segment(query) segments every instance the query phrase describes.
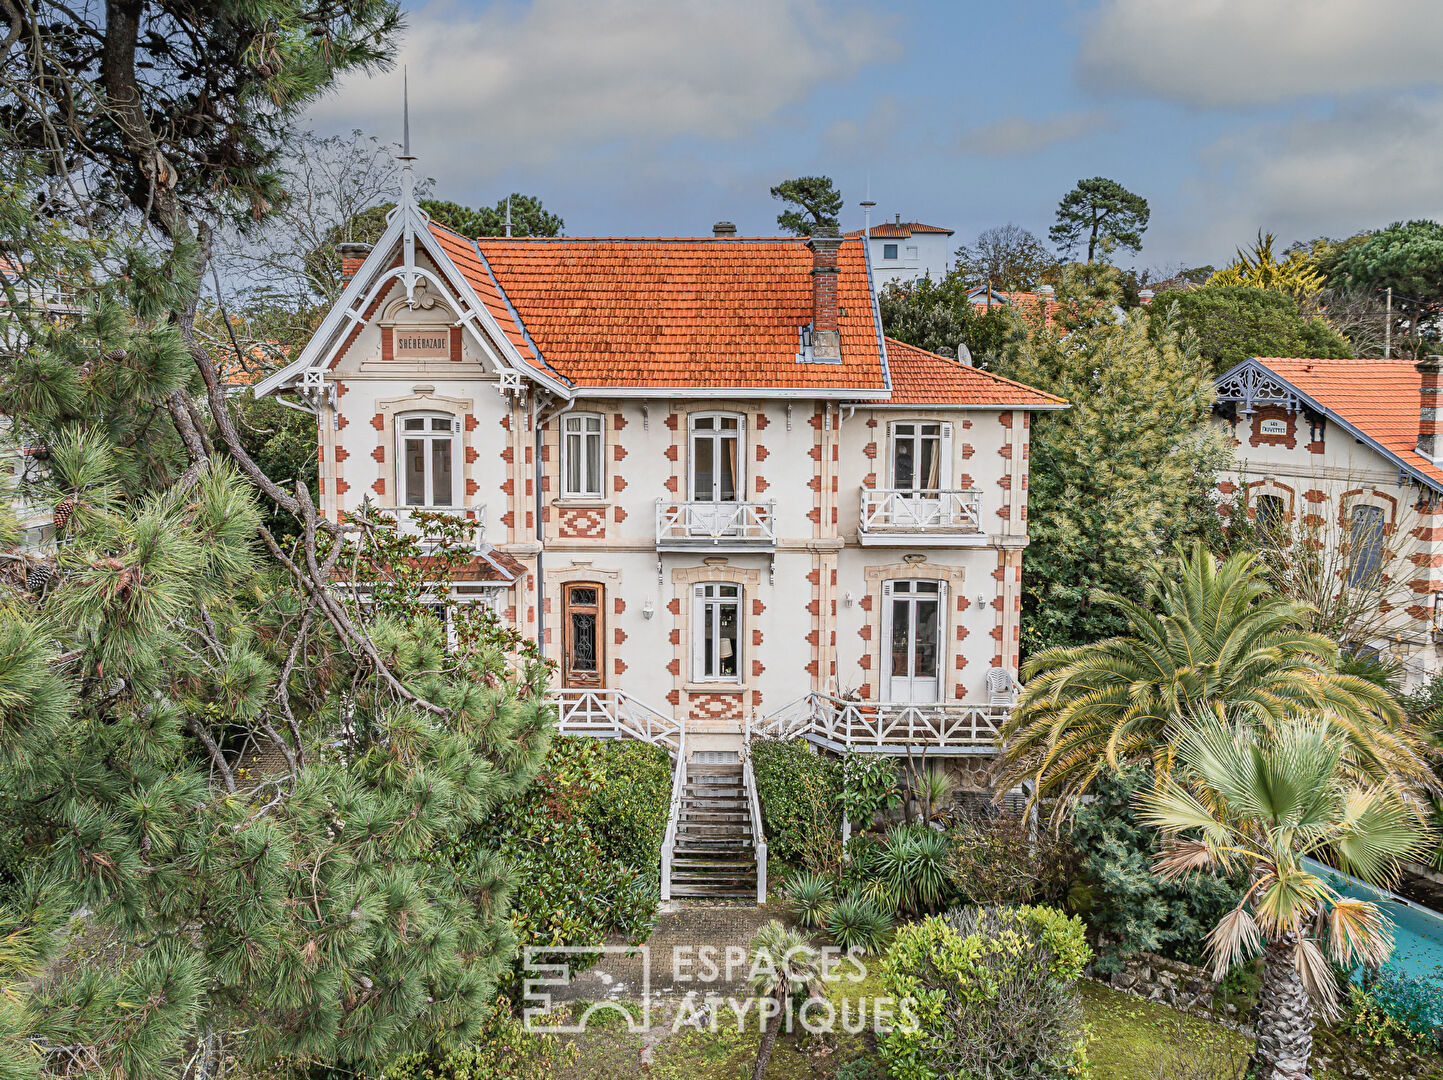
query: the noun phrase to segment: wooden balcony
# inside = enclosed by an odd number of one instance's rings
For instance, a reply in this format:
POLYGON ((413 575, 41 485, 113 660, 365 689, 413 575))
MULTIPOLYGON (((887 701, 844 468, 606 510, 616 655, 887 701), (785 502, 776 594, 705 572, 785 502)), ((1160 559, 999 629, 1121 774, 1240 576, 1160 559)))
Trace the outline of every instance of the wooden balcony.
POLYGON ((936 755, 988 755, 997 753, 997 735, 1013 709, 1010 704, 871 702, 851 701, 813 692, 750 725, 750 735, 771 738, 805 738, 816 745, 837 752, 854 751, 901 755, 909 753, 936 755))
POLYGON ((659 551, 717 551, 721 552, 774 551, 776 545, 775 502, 670 502, 658 499, 656 505, 656 544, 659 551))
POLYGON ((909 546, 945 545, 950 546, 984 544, 987 538, 981 527, 980 492, 975 489, 945 489, 921 491, 864 488, 861 492, 858 531, 859 542, 865 546, 903 543, 909 546))

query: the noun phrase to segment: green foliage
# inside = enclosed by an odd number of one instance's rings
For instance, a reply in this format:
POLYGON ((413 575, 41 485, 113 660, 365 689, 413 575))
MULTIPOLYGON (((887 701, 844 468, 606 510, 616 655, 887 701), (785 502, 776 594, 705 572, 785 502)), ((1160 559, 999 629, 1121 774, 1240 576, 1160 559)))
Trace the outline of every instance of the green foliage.
POLYGON ((1136 820, 1136 794, 1150 782, 1145 772, 1134 770, 1119 775, 1103 774, 1093 786, 1093 799, 1074 808, 1069 837, 1081 856, 1081 869, 1090 886, 1091 906, 1085 916, 1099 943, 1098 970, 1109 973, 1121 970, 1126 960, 1142 952, 1153 952, 1194 965, 1203 962, 1202 940, 1224 913, 1235 905, 1243 887, 1242 881, 1200 876, 1184 882, 1163 880, 1151 872, 1160 845, 1157 833, 1136 820))
POLYGON ((1260 290, 1277 291, 1298 299, 1315 294, 1322 288, 1325 280, 1308 253, 1298 249, 1292 249, 1281 263, 1276 260, 1272 250, 1276 239, 1272 233, 1264 234, 1259 230, 1257 242, 1250 252, 1238 247, 1235 261, 1214 274, 1206 281, 1209 286, 1240 286, 1260 290))
POLYGON ((949 867, 951 844, 946 834, 921 823, 892 826, 880 842, 857 844, 853 851, 853 863, 848 876, 884 911, 908 914, 936 911, 948 904, 953 896, 949 867))
POLYGON ((817 227, 837 227, 842 204, 842 197, 829 176, 805 176, 782 182, 770 189, 771 196, 782 201, 787 206, 777 217, 778 226, 785 232, 797 236, 810 236, 817 227))
POLYGON ((798 924, 809 929, 818 929, 822 924, 834 901, 835 886, 832 880, 818 874, 805 872, 793 876, 782 889, 783 897, 789 913, 798 924))
MULTIPOLYGON (((239 394, 232 400, 232 415, 245 450, 263 471, 288 491, 301 482, 319 501, 316 417, 281 405, 276 397, 256 398, 247 391, 239 394)), ((263 524, 277 537, 294 536, 300 530, 296 518, 270 506, 263 524)))
POLYGON ((853 889, 832 905, 825 914, 825 928, 833 943, 844 950, 857 949, 869 954, 878 953, 892 931, 894 923, 891 915, 861 890, 853 889))
POLYGON ((1067 399, 1071 408, 1038 417, 1032 431, 1029 518, 1030 539, 1023 595, 1023 654, 1053 645, 1083 643, 1121 631, 1124 623, 1116 609, 1096 602, 1097 590, 1139 597, 1144 571, 1173 540, 1213 539, 1220 531, 1215 495, 1217 474, 1230 455, 1211 423, 1212 371, 1191 335, 1155 332, 1145 311, 1117 318, 1115 271, 1094 267, 1090 283, 1082 270, 1065 269, 1058 292, 1062 313, 1055 326, 1012 338, 993 371, 1067 399))
POLYGON ((1402 330, 1408 345, 1420 352, 1438 339, 1437 317, 1443 310, 1443 224, 1432 220, 1422 219, 1395 223, 1357 243, 1345 245, 1330 268, 1329 284, 1337 288, 1380 295, 1390 286, 1394 291, 1394 308, 1403 321, 1402 330))
POLYGON ((843 810, 854 830, 868 829, 877 817, 894 809, 902 798, 896 760, 886 755, 849 752, 842 757, 843 810))
POLYGON ((466 1045, 448 1052, 432 1051, 409 1055, 389 1064, 382 1075, 382 1080, 553 1080, 575 1051, 554 1038, 526 1032, 522 1023, 513 1016, 510 1007, 504 998, 498 998, 492 1005, 478 1035, 466 1045))
POLYGON ((1001 354, 1008 342, 1025 331, 1026 321, 1012 305, 997 305, 990 310, 977 308, 968 297, 969 286, 966 274, 955 270, 936 283, 929 276, 910 282, 889 282, 881 291, 878 301, 885 335, 934 353, 941 348, 955 349, 959 342, 965 343, 977 364, 985 366, 1001 354))
POLYGON ((949 869, 951 880, 960 897, 974 905, 989 906, 1029 903, 1054 903, 1062 901, 1075 872, 1078 854, 1067 839, 1046 831, 1032 828, 1025 816, 999 814, 961 818, 949 831, 952 847, 949 869))
POLYGON ((841 867, 841 823, 842 783, 841 766, 835 759, 818 754, 804 739, 786 740, 758 740, 751 743, 750 753, 768 844, 769 857, 825 876, 836 877, 841 867))
POLYGON ((1409 975, 1391 960, 1369 974, 1365 981, 1366 990, 1359 994, 1357 987, 1350 985, 1351 1004, 1355 1006, 1354 1018, 1365 1021, 1369 1035, 1393 1040, 1390 1046, 1397 1042, 1436 1043, 1443 1030, 1443 988, 1436 976, 1409 975))
POLYGON ((916 1024, 900 1023, 879 1040, 880 1055, 897 1080, 982 1076, 1005 1078, 1074 1076, 1085 1072, 1087 1036, 1075 983, 1089 956, 1080 922, 1042 908, 961 910, 944 918, 932 917, 898 929, 882 966, 885 992, 899 999, 911 999, 916 1024))
POLYGON ((573 737, 556 739, 532 787, 485 823, 465 844, 463 850, 498 851, 515 865, 517 886, 510 919, 522 946, 598 944, 608 934, 619 933, 634 941, 644 940, 653 926, 658 903, 660 851, 666 828, 671 782, 670 759, 663 748, 640 742, 573 737))
POLYGON ((1129 191, 1113 180, 1101 177, 1080 180, 1059 202, 1056 222, 1049 231, 1049 238, 1059 251, 1069 255, 1085 247, 1085 262, 1090 264, 1117 249, 1138 252, 1142 245, 1142 236, 1148 225, 1150 213, 1146 199, 1129 191))
POLYGON ((1154 335, 1166 332, 1169 325, 1196 335, 1201 354, 1215 374, 1221 374, 1249 358, 1261 356, 1350 357, 1354 354, 1348 341, 1321 318, 1302 314, 1296 301, 1285 293, 1243 286, 1209 286, 1202 289, 1160 292, 1150 306, 1154 335))

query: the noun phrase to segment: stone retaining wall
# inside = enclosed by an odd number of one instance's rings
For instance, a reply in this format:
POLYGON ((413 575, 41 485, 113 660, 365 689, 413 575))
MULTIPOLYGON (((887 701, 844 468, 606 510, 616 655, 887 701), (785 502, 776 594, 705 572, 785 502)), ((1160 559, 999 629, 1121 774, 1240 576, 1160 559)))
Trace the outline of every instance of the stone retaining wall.
POLYGON ((1208 971, 1150 953, 1141 953, 1128 961, 1123 971, 1112 975, 1108 980, 1109 985, 1143 999, 1162 1002, 1174 1008, 1186 1011, 1211 1009, 1216 985, 1208 971))

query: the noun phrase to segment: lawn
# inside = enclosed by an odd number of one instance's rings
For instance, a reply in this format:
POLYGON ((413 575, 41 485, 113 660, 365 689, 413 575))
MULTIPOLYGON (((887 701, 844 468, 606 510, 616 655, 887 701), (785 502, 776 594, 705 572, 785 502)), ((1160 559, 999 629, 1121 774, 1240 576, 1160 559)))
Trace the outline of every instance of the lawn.
MULTIPOLYGON (((1221 1026, 1182 1015, 1162 1005, 1142 1001, 1098 984, 1081 983, 1086 1019, 1096 1036, 1090 1052, 1095 1080, 1210 1080, 1224 1073, 1223 1065, 1247 1057, 1250 1040, 1221 1026)), ((758 1039, 752 1013, 739 1033, 733 1014, 723 1008, 714 1031, 685 1028, 673 1034, 670 1026, 677 1008, 670 1004, 653 1017, 655 1029, 648 1035, 627 1032, 614 1012, 584 1035, 567 1037, 573 1050, 560 1074, 563 1080, 617 1080, 621 1077, 645 1075, 663 1080, 745 1080, 753 1063, 758 1039)), ((766 1080, 885 1080, 866 1034, 826 1036, 784 1036, 778 1041, 766 1080)), ((831 999, 840 1011, 844 1001, 852 1011, 880 992, 873 977, 858 985, 842 984, 833 989, 831 999)))

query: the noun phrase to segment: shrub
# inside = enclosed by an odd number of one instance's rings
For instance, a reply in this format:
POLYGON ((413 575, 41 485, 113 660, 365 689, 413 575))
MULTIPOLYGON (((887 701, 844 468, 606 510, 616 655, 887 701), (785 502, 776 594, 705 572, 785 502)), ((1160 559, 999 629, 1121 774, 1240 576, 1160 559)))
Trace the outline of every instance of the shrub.
POLYGON ((897 761, 887 755, 849 752, 842 758, 843 804, 845 815, 855 830, 868 829, 877 817, 891 811, 902 799, 897 761))
POLYGON ((1043 829, 1031 829, 1025 818, 1012 814, 963 816, 950 831, 953 848, 948 870, 954 887, 963 899, 982 906, 1061 902, 1076 871, 1077 856, 1070 842, 1043 829))
POLYGON ((1075 1076, 1086 1071, 1086 1035, 1075 979, 1087 959, 1081 924, 1058 913, 1043 914, 1043 909, 1001 909, 961 911, 948 919, 932 917, 899 929, 882 965, 885 991, 897 999, 911 999, 916 1024, 900 1023, 880 1040, 880 1053, 896 1080, 935 1080, 939 1078, 984 1076, 995 1079, 1075 1076), (1062 950, 1059 954, 1046 942, 1050 939, 1062 950))
POLYGON ((1094 786, 1095 800, 1077 807, 1069 836, 1080 857, 1080 869, 1086 877, 1091 901, 1086 920, 1099 939, 1098 970, 1108 974, 1119 971, 1126 959, 1146 950, 1192 964, 1203 964, 1202 944, 1224 914, 1235 907, 1242 890, 1238 884, 1209 874, 1194 874, 1181 881, 1166 881, 1151 873, 1160 833, 1136 822, 1134 795, 1147 780, 1144 770, 1131 770, 1121 775, 1100 775, 1094 786))
POLYGON ((430 1052, 413 1054, 391 1062, 382 1075, 384 1080, 553 1080, 568 1054, 566 1048, 555 1039, 529 1034, 512 1014, 505 1000, 501 997, 492 1007, 475 1040, 463 1048, 446 1053, 430 1052))
POLYGON ((834 886, 831 880, 817 874, 804 872, 793 877, 783 888, 782 892, 788 911, 801 926, 810 929, 820 928, 834 900, 834 886))
POLYGON ((921 824, 893 826, 879 844, 859 850, 865 860, 855 871, 866 894, 883 910, 914 914, 935 911, 950 900, 952 892, 948 868, 952 848, 946 835, 921 824))
POLYGON ((878 953, 893 928, 893 918, 864 893, 854 890, 847 894, 830 907, 825 916, 825 928, 833 943, 845 950, 856 948, 867 953, 878 953))
POLYGON ((842 767, 835 759, 819 755, 804 739, 787 740, 758 740, 751 743, 750 754, 767 837, 769 857, 833 878, 840 872, 842 851, 841 828, 842 767))
POLYGON ((644 940, 653 927, 659 900, 660 850, 667 823, 671 782, 670 761, 665 749, 640 742, 573 737, 556 739, 536 780, 521 798, 508 804, 470 839, 474 851, 497 850, 517 868, 511 922, 522 945, 595 944, 614 932, 634 941, 644 940))
POLYGON ((1407 1029, 1416 1038, 1435 1040, 1443 1033, 1443 988, 1434 978, 1410 976, 1394 963, 1390 962, 1382 965, 1367 981, 1367 993, 1372 1002, 1393 1021, 1407 1029))

